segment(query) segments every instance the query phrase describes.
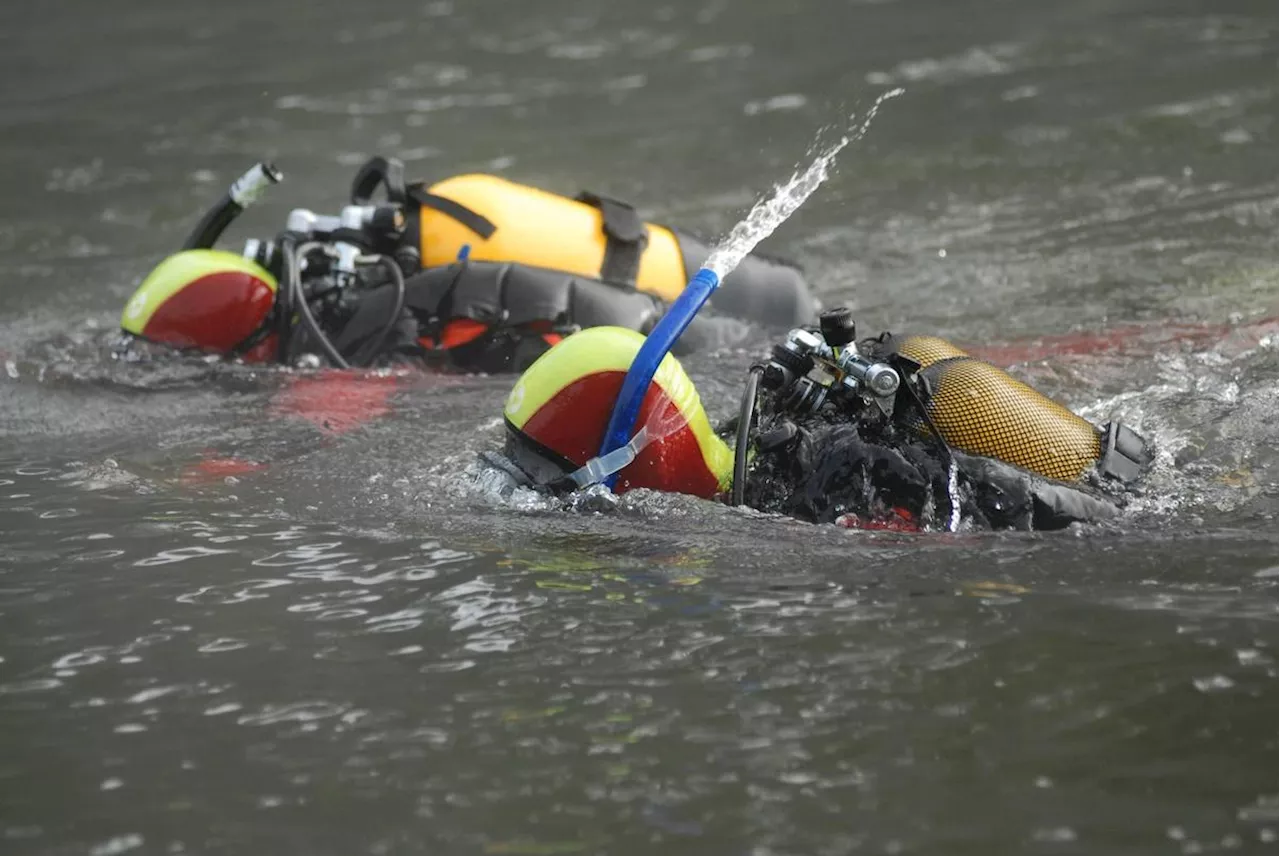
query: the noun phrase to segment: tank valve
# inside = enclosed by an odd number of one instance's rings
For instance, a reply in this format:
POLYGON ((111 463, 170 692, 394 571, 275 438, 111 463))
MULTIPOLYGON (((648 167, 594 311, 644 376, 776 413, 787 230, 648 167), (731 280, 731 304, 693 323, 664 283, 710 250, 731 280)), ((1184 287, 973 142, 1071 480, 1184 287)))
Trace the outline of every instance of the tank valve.
POLYGON ((821 341, 813 333, 803 329, 792 330, 784 342, 773 346, 771 362, 766 366, 762 381, 766 388, 776 390, 790 386, 814 368, 815 363, 813 355, 821 350, 821 341))
POLYGON ((821 330, 824 338, 829 345, 837 349, 843 348, 856 339, 856 327, 852 311, 849 307, 839 306, 822 312, 819 321, 821 330))
POLYGON ((843 385, 855 393, 859 393, 876 405, 887 416, 892 416, 895 396, 901 381, 899 374, 894 368, 884 363, 871 362, 861 356, 849 355, 847 348, 840 366, 845 373, 843 385))
POLYGON ((864 381, 877 396, 888 396, 893 394, 897 391, 900 382, 897 372, 889 366, 884 364, 873 364, 867 371, 864 381))

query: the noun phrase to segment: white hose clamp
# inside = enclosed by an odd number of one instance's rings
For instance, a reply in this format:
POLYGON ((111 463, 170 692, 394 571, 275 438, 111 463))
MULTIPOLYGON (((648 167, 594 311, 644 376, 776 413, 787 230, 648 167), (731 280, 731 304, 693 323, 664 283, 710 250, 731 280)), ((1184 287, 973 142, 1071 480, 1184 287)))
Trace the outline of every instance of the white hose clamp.
POLYGON ((269 187, 279 182, 283 176, 274 166, 264 163, 258 163, 234 182, 229 189, 228 194, 232 200, 242 209, 248 208, 255 203, 269 187))

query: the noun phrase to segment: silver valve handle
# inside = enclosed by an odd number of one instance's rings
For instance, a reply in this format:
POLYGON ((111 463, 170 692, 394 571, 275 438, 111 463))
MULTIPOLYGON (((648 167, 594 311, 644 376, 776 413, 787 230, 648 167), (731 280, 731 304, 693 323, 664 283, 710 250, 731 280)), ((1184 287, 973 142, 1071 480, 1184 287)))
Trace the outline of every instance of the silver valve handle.
POLYGON ((841 384, 852 392, 861 394, 867 398, 888 417, 892 416, 894 408, 894 398, 902 380, 894 368, 884 363, 874 362, 858 355, 848 356, 847 352, 841 366, 846 372, 841 384))
POLYGON ((845 384, 849 385, 850 380, 871 394, 880 397, 892 396, 896 392, 900 384, 900 379, 897 371, 887 364, 870 361, 860 356, 846 362, 842 367, 846 373, 845 384))
POLYGON ((836 362, 844 375, 843 384, 857 391, 880 397, 892 396, 897 390, 900 384, 900 376, 894 368, 884 363, 873 361, 859 354, 855 342, 849 342, 837 355, 836 362))

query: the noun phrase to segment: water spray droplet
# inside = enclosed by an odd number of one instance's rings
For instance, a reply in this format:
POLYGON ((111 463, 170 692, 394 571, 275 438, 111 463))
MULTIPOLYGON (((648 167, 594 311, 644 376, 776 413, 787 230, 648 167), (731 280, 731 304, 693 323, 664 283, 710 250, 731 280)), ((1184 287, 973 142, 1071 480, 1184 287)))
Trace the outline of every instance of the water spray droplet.
POLYGON ((950 462, 948 473, 948 495, 950 510, 947 531, 955 532, 960 524, 961 508, 958 486, 958 467, 953 457, 950 462))
MULTIPOLYGON (((722 281, 760 241, 772 234, 780 224, 788 219, 828 177, 828 169, 835 158, 846 146, 863 138, 883 103, 904 93, 901 87, 880 94, 860 123, 817 157, 804 171, 794 174, 789 181, 777 187, 772 195, 757 202, 745 218, 734 227, 729 236, 712 251, 703 267, 713 270, 722 281)), ((855 114, 850 121, 857 121, 855 114)))

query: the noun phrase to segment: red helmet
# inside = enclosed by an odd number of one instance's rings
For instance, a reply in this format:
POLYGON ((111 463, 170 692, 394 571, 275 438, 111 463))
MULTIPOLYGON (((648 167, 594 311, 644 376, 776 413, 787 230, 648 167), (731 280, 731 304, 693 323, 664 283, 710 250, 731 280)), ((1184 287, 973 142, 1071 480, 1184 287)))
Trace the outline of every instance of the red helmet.
MULTIPOLYGON (((508 431, 507 453, 511 460, 537 482, 548 483, 586 464, 598 452, 623 378, 646 338, 636 331, 614 327, 595 327, 576 332, 546 352, 521 376, 506 401, 504 415, 508 431)), ((621 470, 615 489, 618 493, 637 488, 684 493, 709 498, 727 489, 731 481, 733 452, 713 431, 692 382, 674 356, 669 354, 662 361, 646 395, 638 419, 652 437, 633 462, 621 470)))
MULTIPOLYGON (((165 259, 148 275, 125 306, 120 323, 124 330, 139 337, 180 348, 189 348, 226 354, 237 351, 262 330, 274 304, 278 286, 275 277, 259 265, 236 254, 217 250, 199 249, 179 252, 165 259)), ((263 340, 244 356, 261 359, 272 353, 263 340)))

